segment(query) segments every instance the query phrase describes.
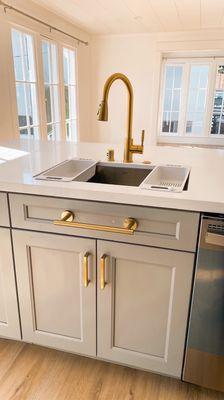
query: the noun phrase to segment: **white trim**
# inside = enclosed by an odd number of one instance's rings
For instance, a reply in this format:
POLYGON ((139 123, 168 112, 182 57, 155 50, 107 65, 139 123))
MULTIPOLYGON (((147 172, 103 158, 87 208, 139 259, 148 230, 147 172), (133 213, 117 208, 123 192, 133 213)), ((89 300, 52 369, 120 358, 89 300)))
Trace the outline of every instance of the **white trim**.
POLYGON ((217 145, 224 146, 224 134, 222 138, 220 134, 219 138, 218 135, 212 135, 215 137, 208 137, 204 136, 198 137, 192 136, 194 137, 187 136, 183 137, 179 136, 158 136, 157 139, 157 143, 172 144, 194 144, 213 145, 217 145))

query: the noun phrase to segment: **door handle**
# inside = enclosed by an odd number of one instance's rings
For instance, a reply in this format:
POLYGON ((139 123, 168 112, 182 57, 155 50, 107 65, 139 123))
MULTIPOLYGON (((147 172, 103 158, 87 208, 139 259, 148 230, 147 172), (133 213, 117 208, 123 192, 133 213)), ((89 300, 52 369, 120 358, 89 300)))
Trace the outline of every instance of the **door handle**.
POLYGON ((108 257, 108 255, 107 254, 103 254, 101 257, 100 262, 100 287, 102 291, 105 287, 107 283, 106 282, 105 274, 106 266, 106 260, 108 257))
POLYGON ((88 252, 86 252, 84 256, 83 263, 83 283, 85 288, 87 288, 89 283, 90 283, 89 276, 89 258, 91 254, 88 252))

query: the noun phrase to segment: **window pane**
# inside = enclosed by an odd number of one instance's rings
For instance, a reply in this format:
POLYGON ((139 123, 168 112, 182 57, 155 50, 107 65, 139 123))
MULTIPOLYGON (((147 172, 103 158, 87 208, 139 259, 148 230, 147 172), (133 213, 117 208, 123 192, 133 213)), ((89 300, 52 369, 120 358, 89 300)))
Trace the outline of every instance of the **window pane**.
POLYGON ((179 114, 178 112, 172 112, 171 114, 171 118, 170 122, 171 120, 170 126, 171 124, 170 130, 171 132, 176 133, 177 133, 178 124, 179 114))
POLYGON ((189 87, 188 96, 187 114, 186 121, 186 133, 191 134, 202 135, 203 133, 205 112, 207 91, 209 69, 209 65, 192 65, 190 71, 189 87))
POLYGON ((68 122, 70 121, 66 122, 66 135, 68 141, 69 139, 70 141, 71 137, 70 122, 68 122))
POLYGON ((77 120, 71 120, 71 140, 75 141, 77 138, 78 133, 77 130, 77 120))
POLYGON ((21 44, 21 34, 17 31, 13 30, 12 33, 12 38, 13 54, 14 66, 15 76, 16 80, 23 80, 22 62, 22 58, 21 49, 22 49, 21 44))
POLYGON ((53 122, 52 121, 51 102, 51 96, 50 89, 50 85, 45 85, 45 97, 46 113, 47 123, 53 122))
POLYGON ((53 106, 53 118, 54 122, 59 122, 60 120, 59 102, 59 89, 57 85, 53 85, 55 86, 52 86, 52 90, 53 106))
POLYGON ((28 136, 28 129, 23 129, 21 130, 20 131, 20 137, 23 138, 27 138, 28 136))
POLYGON ((183 68, 181 65, 167 65, 165 69, 164 95, 163 108, 163 112, 162 131, 163 133, 178 134, 179 114, 181 99, 182 82, 183 68))
POLYGON ((164 112, 163 115, 163 122, 162 131, 165 132, 169 132, 170 118, 170 113, 168 112, 164 112))
POLYGON ((69 82, 69 50, 65 48, 63 50, 63 70, 64 84, 68 84, 69 82))
POLYGON ((215 92, 214 97, 214 103, 212 119, 211 124, 211 129, 210 133, 213 134, 220 135, 224 135, 224 65, 219 65, 217 69, 216 82, 215 92))
POLYGON ((76 92, 76 64, 75 59, 76 55, 75 51, 67 48, 63 48, 63 67, 64 87, 65 103, 66 125, 66 134, 67 140, 77 140, 77 115, 76 92))
POLYGON ((27 108, 29 121, 29 125, 37 125, 38 123, 37 107, 36 96, 36 85, 34 84, 26 84, 27 102, 27 108))
POLYGON ((58 139, 60 135, 60 129, 59 124, 51 124, 47 126, 48 141, 49 140, 58 140, 58 139))
POLYGON ((49 43, 45 41, 42 41, 42 52, 43 62, 43 66, 44 82, 46 83, 50 83, 50 74, 49 67, 50 69, 49 51, 49 43))
POLYGON ((66 86, 64 87, 65 93, 65 107, 66 115, 66 119, 69 119, 70 118, 69 105, 69 90, 68 86, 66 86))
POLYGON ((26 34, 23 34, 23 46, 24 64, 25 74, 25 78, 27 81, 34 82, 35 80, 35 72, 34 63, 33 44, 33 40, 31 36, 26 34))
POLYGON ((52 125, 48 125, 47 128, 47 132, 48 140, 55 140, 53 125, 51 124, 52 125))
POLYGON ((37 139, 39 138, 39 127, 32 127, 33 128, 30 128, 31 132, 31 136, 32 134, 34 138, 37 139))
POLYGON ((59 101, 58 74, 57 46, 53 43, 49 41, 43 40, 42 43, 43 67, 44 71, 45 91, 45 102, 46 116, 47 130, 48 140, 55 140, 60 138, 60 124, 57 124, 57 133, 55 122, 60 122, 59 101))
POLYGON ((55 44, 51 43, 51 53, 52 65, 51 82, 55 84, 57 84, 59 83, 58 74, 58 63, 57 50, 57 46, 55 44))
POLYGON ((174 90, 173 93, 172 109, 174 111, 179 111, 180 103, 180 90, 174 90))
POLYGON ((12 44, 14 64, 15 80, 17 101, 17 105, 19 128, 24 127, 26 128, 19 130, 21 137, 38 137, 38 114, 37 95, 36 84, 35 63, 33 43, 33 40, 32 36, 24 32, 13 29, 12 32, 12 44))
POLYGON ((74 86, 70 86, 69 89, 69 95, 70 111, 70 118, 72 119, 76 119, 76 93, 75 88, 74 86))
POLYGON ((26 126, 28 125, 26 107, 26 100, 25 87, 25 83, 17 83, 16 86, 17 103, 18 115, 19 127, 26 126))

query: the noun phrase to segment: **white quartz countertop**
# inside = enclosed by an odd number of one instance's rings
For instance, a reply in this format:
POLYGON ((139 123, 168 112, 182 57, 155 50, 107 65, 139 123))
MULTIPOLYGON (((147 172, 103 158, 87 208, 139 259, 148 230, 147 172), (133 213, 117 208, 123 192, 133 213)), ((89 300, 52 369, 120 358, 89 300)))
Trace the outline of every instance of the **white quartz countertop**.
POLYGON ((97 143, 78 143, 47 142, 23 139, 23 140, 4 141, 0 143, 0 176, 0 191, 60 197, 118 203, 157 207, 208 212, 224 213, 224 150, 193 148, 186 147, 148 146, 143 155, 134 155, 135 162, 141 162, 149 159, 153 165, 164 164, 180 164, 190 166, 191 170, 188 190, 178 193, 155 191, 132 187, 81 182, 52 182, 35 180, 33 176, 67 159, 74 157, 92 158, 98 161, 105 161, 107 148, 114 147, 116 161, 122 161, 123 146, 97 143), (25 152, 5 151, 4 147, 25 152))

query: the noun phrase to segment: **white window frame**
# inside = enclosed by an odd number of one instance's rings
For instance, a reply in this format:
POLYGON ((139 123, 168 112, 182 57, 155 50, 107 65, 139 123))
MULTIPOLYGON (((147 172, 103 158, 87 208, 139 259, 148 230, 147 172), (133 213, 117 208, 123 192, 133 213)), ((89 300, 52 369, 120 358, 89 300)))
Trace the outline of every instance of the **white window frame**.
MULTIPOLYGON (((29 34, 33 37, 34 55, 35 60, 34 60, 36 71, 37 99, 39 122, 39 139, 48 140, 47 129, 47 120, 46 115, 44 81, 43 70, 42 47, 42 40, 50 41, 57 45, 58 65, 59 91, 59 101, 60 123, 61 132, 60 137, 60 141, 66 141, 66 126, 65 103, 63 71, 63 48, 65 47, 75 51, 75 67, 76 89, 76 104, 77 126, 77 143, 79 140, 79 119, 78 86, 78 76, 77 61, 78 53, 76 45, 72 46, 71 44, 54 37, 52 33, 48 35, 35 31, 13 22, 9 22, 10 34, 13 29, 29 34)), ((16 138, 20 138, 19 131, 16 92, 16 82, 14 72, 12 42, 11 40, 11 59, 13 67, 13 81, 10 85, 11 96, 14 103, 12 109, 14 116, 14 124, 16 132, 15 133, 16 138)))
POLYGON ((62 87, 64 99, 64 103, 65 105, 65 92, 64 88, 65 88, 63 72, 63 49, 66 48, 75 52, 75 84, 71 86, 75 86, 75 91, 76 111, 76 118, 74 119, 75 118, 66 119, 66 110, 64 105, 65 125, 65 132, 66 138, 67 140, 67 135, 66 126, 67 122, 71 122, 73 120, 77 121, 76 122, 77 136, 77 140, 78 142, 79 134, 79 112, 78 93, 78 66, 77 57, 78 51, 77 53, 77 48, 75 48, 65 44, 63 44, 62 47, 61 55, 62 59, 62 79, 60 82, 62 83, 63 89, 62 87), (63 83, 62 81, 63 79, 63 83))
POLYGON ((223 135, 210 134, 211 120, 213 111, 216 77, 217 69, 218 65, 223 64, 224 66, 224 57, 205 57, 186 57, 174 57, 170 58, 163 57, 162 60, 159 91, 159 99, 157 133, 157 143, 192 144, 219 145, 224 145, 224 139, 223 135), (188 133, 185 131, 186 123, 187 108, 190 67, 191 64, 199 65, 209 64, 209 72, 206 103, 204 121, 204 132, 203 136, 192 133, 188 133), (183 65, 183 84, 181 94, 180 113, 178 131, 182 133, 168 133, 162 132, 162 124, 163 112, 165 76, 165 69, 166 65, 183 65))
MULTIPOLYGON (((39 123, 38 125, 35 125, 35 127, 38 126, 39 130, 38 139, 42 138, 41 137, 42 125, 42 117, 40 103, 40 85, 37 61, 36 52, 36 46, 35 44, 36 40, 36 36, 35 32, 34 32, 29 29, 19 25, 15 24, 10 24, 10 34, 11 56, 13 72, 13 81, 11 85, 10 90, 12 94, 12 98, 14 99, 14 107, 12 107, 14 114, 14 123, 16 130, 16 137, 20 139, 20 131, 18 119, 18 108, 17 104, 16 83, 18 82, 15 77, 14 64, 13 56, 12 41, 12 31, 13 29, 19 32, 21 32, 29 35, 32 36, 33 42, 34 63, 35 69, 36 81, 34 82, 36 85, 36 91, 37 103, 38 111, 37 111, 39 123)), ((33 82, 22 81, 21 82, 27 83, 31 83, 33 82)), ((22 129, 26 129, 25 125, 22 129)))

